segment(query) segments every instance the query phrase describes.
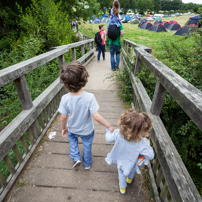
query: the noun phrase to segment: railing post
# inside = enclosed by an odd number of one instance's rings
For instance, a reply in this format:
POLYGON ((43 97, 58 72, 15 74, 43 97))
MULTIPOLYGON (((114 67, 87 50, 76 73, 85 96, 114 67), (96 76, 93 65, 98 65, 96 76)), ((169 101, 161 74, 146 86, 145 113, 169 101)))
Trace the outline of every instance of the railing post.
POLYGON ((76 49, 74 48, 72 48, 72 61, 75 61, 76 59, 76 49))
POLYGON ((163 105, 164 99, 166 94, 166 90, 158 80, 157 82, 153 98, 151 109, 151 113, 157 116, 159 116, 163 105))
POLYGON ((15 80, 14 79, 14 84, 17 91, 20 102, 23 109, 23 110, 27 110, 31 109, 33 105, 30 93, 28 87, 25 76, 24 75, 20 77, 15 80))
POLYGON ((130 54, 131 49, 131 45, 129 43, 128 48, 128 53, 130 54))
POLYGON ((135 66, 134 73, 135 77, 139 72, 140 74, 141 66, 141 61, 138 56, 138 54, 136 54, 136 61, 135 66))
POLYGON ((81 49, 82 57, 85 53, 85 46, 83 45, 81 45, 81 49))
POLYGON ((60 72, 63 68, 63 65, 65 65, 65 61, 64 54, 58 57, 59 61, 60 72))

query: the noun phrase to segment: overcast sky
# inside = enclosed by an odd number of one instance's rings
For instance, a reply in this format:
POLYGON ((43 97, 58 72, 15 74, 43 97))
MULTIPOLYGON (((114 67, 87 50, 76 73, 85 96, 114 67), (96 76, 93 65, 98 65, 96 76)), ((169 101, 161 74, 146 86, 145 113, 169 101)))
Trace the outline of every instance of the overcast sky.
POLYGON ((183 3, 190 3, 190 2, 198 4, 202 4, 202 0, 182 0, 183 3))

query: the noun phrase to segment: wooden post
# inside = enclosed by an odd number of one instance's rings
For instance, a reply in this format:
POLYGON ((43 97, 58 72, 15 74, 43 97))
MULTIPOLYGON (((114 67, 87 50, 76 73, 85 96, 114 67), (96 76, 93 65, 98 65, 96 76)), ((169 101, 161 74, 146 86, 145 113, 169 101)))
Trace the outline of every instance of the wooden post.
POLYGON ((131 49, 131 45, 129 43, 128 48, 128 52, 130 55, 131 49))
POLYGON ((18 96, 20 100, 21 105, 23 109, 23 110, 27 110, 31 109, 33 105, 30 93, 28 87, 25 76, 24 75, 20 77, 15 80, 14 79, 14 84, 18 94, 18 96))
POLYGON ((65 65, 65 61, 64 54, 58 57, 59 62, 60 72, 63 68, 63 65, 65 65))
POLYGON ((163 105, 164 99, 166 94, 166 90, 161 84, 158 80, 157 82, 153 98, 151 109, 151 113, 157 116, 159 116, 163 105))
POLYGON ((74 48, 72 48, 72 61, 75 61, 76 59, 76 49, 74 48))
MULTIPOLYGON (((81 45, 81 50, 82 56, 85 55, 85 46, 83 45, 81 45)), ((85 63, 85 59, 82 63, 83 65, 85 63)))
POLYGON ((135 66, 134 73, 135 77, 139 72, 140 74, 141 68, 141 61, 138 56, 138 53, 136 56, 136 61, 135 66))

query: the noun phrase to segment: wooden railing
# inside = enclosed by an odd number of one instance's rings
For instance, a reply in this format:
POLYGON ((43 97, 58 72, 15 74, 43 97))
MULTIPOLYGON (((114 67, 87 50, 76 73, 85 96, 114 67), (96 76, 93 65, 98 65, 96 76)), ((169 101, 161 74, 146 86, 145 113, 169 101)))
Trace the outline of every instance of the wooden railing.
POLYGON ((61 97, 66 91, 62 84, 60 83, 59 78, 57 79, 43 92, 33 101, 32 101, 26 80, 25 74, 54 59, 57 58, 59 59, 60 70, 65 62, 64 54, 71 50, 72 54, 72 60, 77 60, 86 65, 93 59, 95 50, 94 48, 93 39, 86 40, 67 45, 56 47, 52 50, 48 52, 35 57, 15 65, 11 66, 0 71, 0 87, 1 87, 13 81, 23 110, 0 134, 0 162, 3 162, 6 167, 9 171, 10 175, 7 177, 0 171, 0 201, 3 200, 17 178, 47 130, 58 112, 57 111, 61 97), (14 165, 11 160, 8 154, 12 151, 17 161, 17 165, 14 165), (77 59, 76 57, 76 47, 81 47, 82 58, 77 59), (19 140, 24 150, 24 155, 21 154, 17 145, 16 144, 19 140), (27 143, 27 136, 29 140, 29 146, 27 143), (88 47, 88 52, 87 50, 86 46, 88 47))
POLYGON ((130 74, 130 79, 133 87, 134 95, 133 105, 137 110, 148 112, 153 124, 153 129, 151 135, 151 142, 155 152, 155 158, 148 167, 151 181, 156 201, 191 202, 198 202, 202 200, 185 166, 176 149, 159 116, 160 114, 166 92, 168 92, 177 102, 193 121, 197 125, 200 130, 202 130, 202 92, 189 83, 165 65, 159 61, 150 54, 152 50, 151 49, 127 40, 124 40, 122 49, 123 55, 123 61, 130 74), (157 80, 156 86, 152 102, 150 99, 140 79, 135 76, 141 71, 141 63, 144 63, 149 70, 153 73, 157 80), (135 65, 134 72, 130 70, 131 65, 135 65), (135 58, 135 64, 131 58, 131 57, 135 58))

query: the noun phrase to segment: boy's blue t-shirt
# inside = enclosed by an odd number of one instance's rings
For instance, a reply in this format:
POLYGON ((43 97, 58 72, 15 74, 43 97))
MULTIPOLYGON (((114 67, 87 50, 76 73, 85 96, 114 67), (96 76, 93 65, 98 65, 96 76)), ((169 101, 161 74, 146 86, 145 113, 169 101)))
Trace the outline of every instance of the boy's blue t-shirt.
POLYGON ((68 127, 68 131, 74 134, 86 136, 86 135, 90 135, 94 129, 93 119, 92 118, 92 114, 96 113, 99 109, 99 106, 94 95, 92 93, 88 93, 84 91, 82 94, 78 95, 73 95, 70 93, 63 95, 58 109, 59 112, 64 115, 68 115, 69 113, 68 127))

